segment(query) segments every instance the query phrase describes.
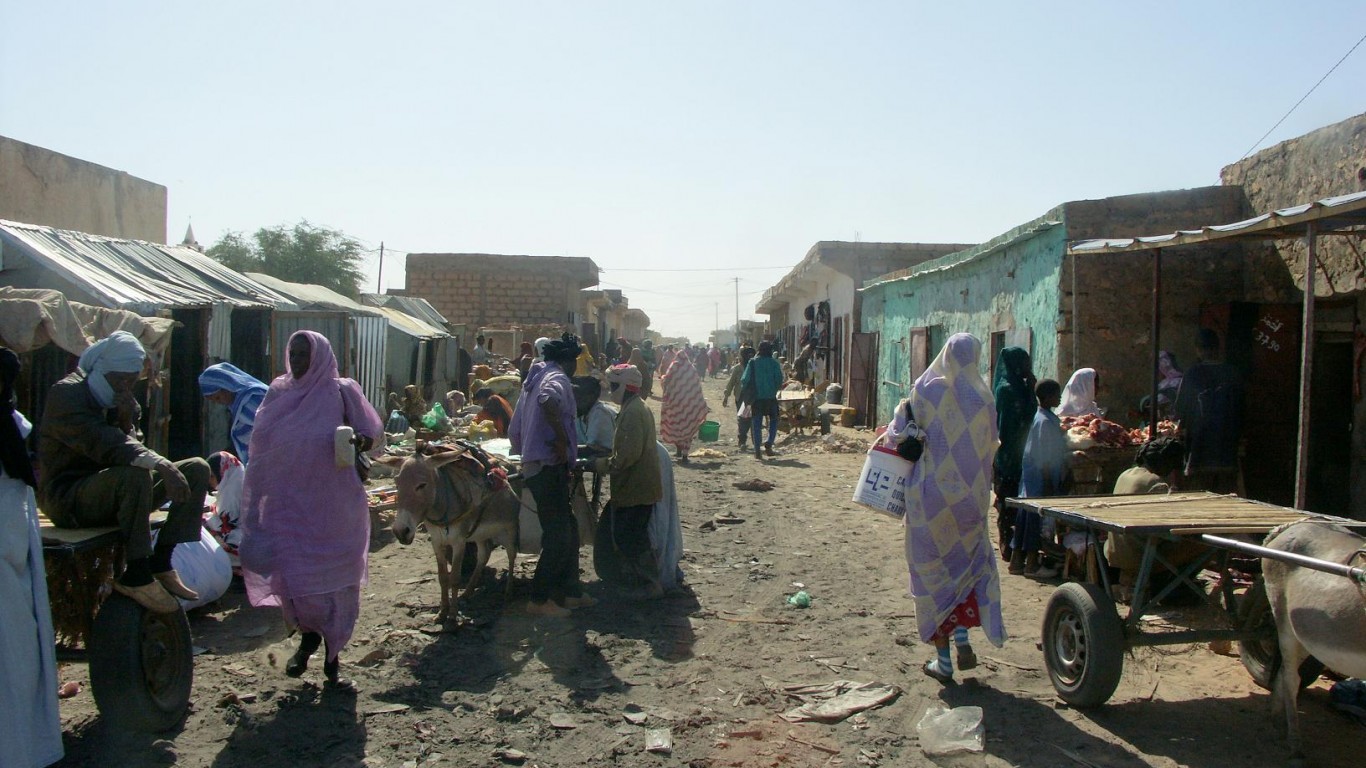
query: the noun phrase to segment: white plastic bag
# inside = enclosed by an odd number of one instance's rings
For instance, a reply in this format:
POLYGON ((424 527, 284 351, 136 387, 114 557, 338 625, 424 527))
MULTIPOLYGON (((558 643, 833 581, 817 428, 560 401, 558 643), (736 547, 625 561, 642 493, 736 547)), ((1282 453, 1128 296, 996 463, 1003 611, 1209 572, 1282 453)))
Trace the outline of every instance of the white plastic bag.
POLYGON ((737 418, 752 418, 752 408, 750 403, 746 402, 746 403, 741 404, 737 411, 737 418))
POLYGON ((948 755, 961 752, 983 752, 984 746, 983 709, 976 706, 965 706, 948 709, 934 705, 922 717, 916 727, 922 751, 929 756, 948 755))

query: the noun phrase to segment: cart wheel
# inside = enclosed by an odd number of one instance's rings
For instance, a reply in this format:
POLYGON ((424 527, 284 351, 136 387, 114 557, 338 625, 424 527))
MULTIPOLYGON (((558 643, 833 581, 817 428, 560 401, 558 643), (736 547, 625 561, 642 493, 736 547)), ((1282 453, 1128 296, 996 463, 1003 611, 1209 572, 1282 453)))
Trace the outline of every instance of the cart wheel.
POLYGON ((1096 584, 1072 582, 1062 585, 1053 593, 1046 610, 1043 623, 1043 648, 1046 666, 1055 689, 1063 700, 1075 707, 1097 706, 1107 701, 1116 689, 1122 674, 1124 643, 1122 625, 1112 600, 1096 584))
MULTIPOLYGON (((1244 595, 1238 606, 1240 629, 1244 631, 1269 631, 1269 635, 1239 642, 1240 661, 1258 686, 1270 691, 1281 660, 1279 644, 1274 632, 1274 620, 1266 593, 1263 579, 1259 576, 1244 595)), ((1312 656, 1305 659, 1300 666, 1300 688, 1304 689, 1316 681, 1326 667, 1312 656)))
POLYGON ((95 619, 89 646, 89 664, 92 692, 102 716, 116 727, 143 732, 159 732, 169 730, 182 722, 188 713, 193 667, 190 630, 185 613, 159 614, 148 611, 127 597, 115 593, 105 601, 95 619))

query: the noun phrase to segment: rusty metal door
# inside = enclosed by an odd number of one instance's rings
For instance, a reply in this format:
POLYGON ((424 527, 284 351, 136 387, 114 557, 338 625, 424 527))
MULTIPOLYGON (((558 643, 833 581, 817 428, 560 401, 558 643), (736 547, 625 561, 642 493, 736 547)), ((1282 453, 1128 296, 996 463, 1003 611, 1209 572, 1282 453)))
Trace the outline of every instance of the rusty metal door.
POLYGON ((856 417, 861 425, 870 426, 876 423, 877 391, 877 354, 879 333, 852 333, 850 353, 849 405, 856 409, 856 417))

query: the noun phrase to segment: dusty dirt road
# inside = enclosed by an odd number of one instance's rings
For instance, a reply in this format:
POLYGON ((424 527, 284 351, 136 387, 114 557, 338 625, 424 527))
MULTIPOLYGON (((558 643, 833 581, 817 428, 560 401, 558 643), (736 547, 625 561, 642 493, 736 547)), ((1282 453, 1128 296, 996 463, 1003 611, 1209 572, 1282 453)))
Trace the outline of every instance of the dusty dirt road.
MULTIPOLYGON (((69 766, 202 766, 262 768, 313 766, 739 766, 934 765, 920 750, 915 725, 929 705, 979 705, 985 710, 986 754, 939 765, 1123 767, 1135 766, 1284 766, 1286 750, 1274 728, 1267 694, 1255 687, 1237 660, 1196 645, 1139 650, 1127 658, 1123 683, 1109 704, 1089 713, 1070 709, 1055 698, 1037 647, 1042 611, 1055 585, 1003 576, 1005 616, 1011 639, 998 650, 973 633, 981 664, 947 689, 918 671, 931 650, 916 640, 898 524, 849 502, 863 458, 860 452, 831 452, 819 437, 780 438, 778 458, 759 461, 736 450, 733 419, 720 409, 720 380, 706 381, 707 397, 722 424, 721 458, 701 458, 675 469, 687 552, 682 565, 694 594, 650 602, 623 602, 598 588, 589 549, 583 550, 584 575, 603 602, 566 620, 533 619, 522 613, 531 563, 520 562, 510 604, 498 586, 485 589, 462 609, 468 621, 447 632, 433 624, 438 600, 434 561, 423 535, 410 547, 399 546, 386 529, 373 536, 371 574, 355 639, 342 656, 360 691, 353 696, 320 689, 320 661, 302 681, 285 678, 281 668, 293 649, 277 611, 252 609, 238 592, 191 615, 195 644, 208 650, 196 658, 192 713, 182 727, 157 739, 103 728, 88 689, 61 704, 69 766), (777 716, 796 705, 772 686, 840 680, 893 684, 902 690, 895 701, 835 724, 789 724, 777 716), (646 752, 647 733, 668 729, 672 752, 646 752), (734 483, 757 477, 776 484, 770 492, 736 490, 734 483), (788 606, 797 583, 813 597, 809 609, 788 606), (718 513, 743 520, 714 525, 718 513)), ((1301 699, 1306 743, 1316 766, 1357 766, 1366 750, 1366 731, 1329 708, 1326 684, 1319 681, 1301 699)), ((870 434, 836 428, 840 441, 864 446, 870 434)), ((88 683, 84 664, 66 665, 62 678, 88 683)))

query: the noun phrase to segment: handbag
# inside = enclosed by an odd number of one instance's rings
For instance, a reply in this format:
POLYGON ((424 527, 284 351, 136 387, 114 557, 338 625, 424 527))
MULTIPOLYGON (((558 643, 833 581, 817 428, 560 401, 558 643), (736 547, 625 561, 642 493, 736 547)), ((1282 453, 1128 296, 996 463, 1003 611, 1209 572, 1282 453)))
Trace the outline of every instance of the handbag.
MULTIPOLYGON (((358 476, 363 483, 369 480, 371 468, 373 461, 370 456, 361 450, 359 444, 353 444, 353 448, 355 452, 354 467, 358 476)), ((338 392, 343 404, 343 421, 346 426, 351 426, 345 397, 341 394, 340 383, 338 392)))
POLYGON ((907 461, 914 462, 919 460, 923 454, 924 446, 923 439, 924 433, 915 421, 910 405, 906 402, 905 406, 908 421, 907 436, 896 447, 896 451, 899 456, 907 461))

